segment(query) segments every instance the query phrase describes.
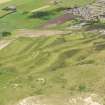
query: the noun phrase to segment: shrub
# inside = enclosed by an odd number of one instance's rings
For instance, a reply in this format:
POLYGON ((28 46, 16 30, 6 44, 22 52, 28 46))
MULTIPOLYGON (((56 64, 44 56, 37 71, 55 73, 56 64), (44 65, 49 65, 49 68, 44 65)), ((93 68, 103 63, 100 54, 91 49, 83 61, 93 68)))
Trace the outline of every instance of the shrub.
POLYGON ((3 33, 2 31, 2 36, 5 37, 6 37, 11 35, 11 32, 4 31, 3 33))
POLYGON ((25 11, 21 14, 25 15, 29 13, 28 11, 25 11))
POLYGON ((82 84, 78 87, 79 92, 80 91, 81 92, 86 91, 86 86, 82 84))

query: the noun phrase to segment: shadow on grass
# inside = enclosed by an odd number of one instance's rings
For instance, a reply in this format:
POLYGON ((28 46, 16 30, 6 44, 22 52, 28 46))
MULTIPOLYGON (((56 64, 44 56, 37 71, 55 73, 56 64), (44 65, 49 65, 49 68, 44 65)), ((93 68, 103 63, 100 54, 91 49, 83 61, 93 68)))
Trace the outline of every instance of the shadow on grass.
POLYGON ((65 63, 66 60, 70 58, 72 59, 72 57, 76 55, 80 50, 78 49, 72 49, 74 50, 70 50, 63 52, 65 53, 60 54, 60 55, 57 61, 55 62, 53 63, 55 64, 51 64, 54 66, 50 67, 51 72, 52 71, 55 71, 61 68, 65 68, 63 67, 67 66, 65 63))
POLYGON ((13 12, 15 11, 11 12, 10 12, 2 16, 0 16, 0 19, 5 17, 16 12, 13 12))
POLYGON ((95 46, 95 50, 98 51, 105 50, 105 43, 101 44, 95 46))
POLYGON ((50 18, 54 16, 52 15, 56 15, 53 13, 51 13, 47 11, 48 12, 43 11, 39 11, 41 12, 32 13, 32 15, 28 17, 31 18, 36 18, 44 20, 52 19, 50 18))
POLYGON ((89 64, 94 64, 96 62, 93 60, 88 60, 80 62, 76 65, 80 65, 89 64))
POLYGON ((101 29, 105 29, 105 24, 103 23, 96 22, 98 23, 93 23, 89 25, 84 29, 89 30, 101 29))
POLYGON ((4 67, 0 68, 0 77, 2 75, 7 76, 11 76, 9 75, 13 76, 15 73, 16 75, 16 73, 13 68, 2 68, 4 67))

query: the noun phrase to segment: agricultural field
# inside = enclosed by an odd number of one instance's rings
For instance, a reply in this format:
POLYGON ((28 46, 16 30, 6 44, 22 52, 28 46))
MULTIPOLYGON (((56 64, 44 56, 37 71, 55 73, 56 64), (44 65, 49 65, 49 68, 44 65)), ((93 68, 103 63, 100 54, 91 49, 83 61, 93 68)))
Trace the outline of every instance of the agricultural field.
POLYGON ((93 22, 93 21, 86 22, 82 21, 78 18, 76 18, 70 14, 65 14, 63 10, 73 8, 78 6, 83 7, 92 3, 96 0, 61 0, 61 2, 57 4, 52 2, 54 0, 0 0, 0 105, 104 105, 105 103, 105 41, 105 23, 104 19, 93 22), (9 6, 12 7, 16 8, 16 11, 6 11, 4 8, 9 6))

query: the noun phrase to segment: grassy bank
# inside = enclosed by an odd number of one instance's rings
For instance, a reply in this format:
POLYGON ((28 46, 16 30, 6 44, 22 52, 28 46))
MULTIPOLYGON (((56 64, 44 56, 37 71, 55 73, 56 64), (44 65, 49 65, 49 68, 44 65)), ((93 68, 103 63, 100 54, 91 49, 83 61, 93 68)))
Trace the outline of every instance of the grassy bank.
POLYGON ((105 49, 104 37, 97 34, 85 33, 74 33, 74 34, 62 36, 41 37, 35 38, 19 38, 15 41, 14 41, 8 46, 0 51, 0 94, 1 92, 0 99, 0 103, 3 105, 8 105, 9 103, 13 103, 18 101, 18 100, 28 96, 39 95, 61 94, 62 95, 66 94, 70 95, 74 95, 82 93, 84 94, 87 93, 96 93, 102 95, 104 92, 104 84, 105 76, 104 78, 105 73, 104 69, 105 59, 104 61, 105 56, 104 54, 105 52, 104 47, 105 49))

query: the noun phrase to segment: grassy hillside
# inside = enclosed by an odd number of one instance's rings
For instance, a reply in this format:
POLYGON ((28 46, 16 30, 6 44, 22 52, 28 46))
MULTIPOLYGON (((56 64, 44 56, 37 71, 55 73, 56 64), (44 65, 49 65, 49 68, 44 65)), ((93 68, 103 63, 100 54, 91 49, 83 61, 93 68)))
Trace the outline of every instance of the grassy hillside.
POLYGON ((69 6, 67 7, 72 6, 70 7, 78 6, 82 6, 86 5, 95 1, 96 0, 60 0, 63 2, 63 6, 69 6))
POLYGON ((99 34, 87 33, 74 33, 70 35, 60 36, 43 37, 33 38, 26 38, 22 37, 17 39, 14 41, 8 46, 0 51, 0 100, 0 104, 4 105, 8 105, 12 103, 17 102, 18 100, 28 96, 39 95, 41 94, 50 96, 50 94, 63 95, 65 94, 73 96, 72 95, 91 93, 95 93, 101 95, 105 92, 104 86, 105 78, 105 70, 104 72, 105 65, 104 67, 105 62, 104 57, 105 59, 105 47, 104 36, 98 35, 99 34))
POLYGON ((18 8, 17 12, 14 13, 6 16, 7 17, 0 18, 0 30, 3 31, 9 31, 19 28, 33 28, 38 24, 40 24, 41 20, 37 18, 37 19, 30 18, 31 14, 30 12, 32 12, 30 11, 36 8, 38 8, 44 5, 45 5, 45 4, 47 0, 45 1, 39 0, 33 1, 35 0, 25 0, 21 1, 23 0, 17 0, 19 1, 15 0, 14 0, 10 2, 10 3, 2 5, 1 8, 1 9, 9 5, 13 5, 13 4, 17 5, 17 10, 18 8), (9 23, 9 27, 8 25, 9 23))
MULTIPOLYGON (((52 4, 50 0, 13 0, 7 3, 3 4, 0 5, 0 9, 2 9, 6 7, 7 6, 12 5, 16 5, 17 7, 17 12, 10 14, 2 18, 0 18, 0 33, 4 31, 14 31, 12 30, 23 28, 21 29, 28 28, 37 28, 41 25, 45 23, 49 20, 54 18, 62 14, 63 14, 62 9, 59 9, 65 7, 70 7, 77 6, 77 4, 80 5, 84 5, 89 3, 93 1, 94 0, 78 0, 80 1, 76 0, 62 0, 62 3, 60 5, 56 5, 56 6, 52 4), (47 5, 51 6, 50 7, 34 13, 30 12, 41 7, 45 6, 47 5), (58 11, 57 9, 58 7, 58 11)), ((0 16, 1 16, 7 12, 5 11, 0 11, 0 16)))
MULTIPOLYGON (((50 34, 42 36, 43 32, 40 26, 52 19, 64 14, 64 8, 78 6, 83 6, 87 4, 91 3, 95 0, 62 0, 61 4, 55 6, 55 5, 51 3, 51 0, 12 0, 8 2, 0 5, 0 16, 6 14, 7 12, 1 9, 5 7, 11 5, 16 5, 17 11, 6 16, 0 18, 0 35, 4 32, 4 34, 11 34, 7 32, 11 32, 13 34, 12 36, 2 37, 0 36, 0 105, 18 105, 14 103, 16 103, 20 100, 32 96, 45 95, 48 99, 50 95, 56 96, 71 97, 82 96, 86 97, 87 93, 88 95, 95 94, 102 98, 101 101, 104 103, 99 105, 105 105, 105 94, 104 96, 105 88, 105 37, 102 33, 105 31, 100 28, 104 28, 105 25, 101 24, 103 23, 89 24, 80 30, 70 30, 70 26, 78 25, 77 23, 81 22, 77 19, 71 20, 61 25, 57 25, 50 31, 48 29, 44 30, 49 32, 54 31, 53 32, 61 30, 66 33, 69 31, 71 32, 69 34, 61 35, 50 35, 50 34), (40 37, 36 37, 34 29, 38 29, 37 33, 41 33, 40 37), (1 48, 7 42, 8 46, 1 48), (99 27, 102 32, 97 31, 99 27), (23 36, 21 35, 22 31, 24 34, 23 36), (92 30, 87 31, 88 28, 92 30), (16 34, 20 32, 19 36, 16 34), (24 35, 28 33, 27 37, 24 35), (27 30, 27 33, 24 31, 27 30)), ((77 105, 76 103, 72 105, 77 105)), ((77 104, 80 105, 82 104, 77 104)))

